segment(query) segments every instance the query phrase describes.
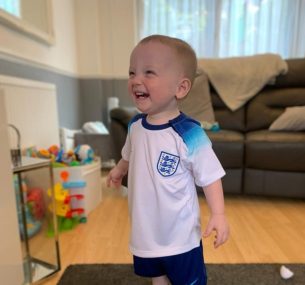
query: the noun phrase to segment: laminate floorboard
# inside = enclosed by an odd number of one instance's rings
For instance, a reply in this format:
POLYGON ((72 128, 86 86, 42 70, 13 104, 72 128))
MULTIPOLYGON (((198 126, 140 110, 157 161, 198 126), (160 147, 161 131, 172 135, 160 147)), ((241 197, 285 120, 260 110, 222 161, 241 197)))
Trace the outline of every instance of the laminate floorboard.
MULTIPOLYGON (((218 249, 213 249, 213 237, 204 240, 204 254, 206 263, 280 263, 284 264, 295 263, 305 263, 305 200, 271 198, 251 196, 233 196, 227 195, 225 199, 226 203, 226 211, 230 225, 231 233, 229 241, 218 249)), ((102 176, 103 186, 103 200, 96 209, 90 213, 86 224, 80 224, 74 230, 60 234, 60 246, 62 270, 54 276, 43 283, 47 285, 55 285, 66 267, 71 264, 98 263, 112 263, 121 264, 132 263, 132 257, 128 249, 129 225, 127 198, 121 191, 105 187, 105 172, 102 176)), ((207 224, 208 210, 203 194, 199 197, 203 227, 207 224)))

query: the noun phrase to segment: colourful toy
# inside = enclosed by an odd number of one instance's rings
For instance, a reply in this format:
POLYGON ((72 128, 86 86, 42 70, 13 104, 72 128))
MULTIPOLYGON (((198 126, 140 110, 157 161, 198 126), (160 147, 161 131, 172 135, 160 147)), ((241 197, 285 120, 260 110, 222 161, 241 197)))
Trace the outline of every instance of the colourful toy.
MULTIPOLYGON (((85 211, 81 208, 78 208, 72 209, 70 203, 71 199, 75 198, 78 199, 83 199, 83 195, 69 195, 68 193, 64 193, 67 191, 59 184, 57 186, 58 186, 60 193, 56 189, 56 195, 55 193, 56 199, 56 207, 55 212, 56 210, 56 215, 59 216, 67 218, 71 218, 75 213, 78 215, 82 214, 85 211)), ((52 210, 53 210, 52 204, 48 207, 52 210)), ((54 187, 57 188, 56 186, 54 187)))
POLYGON ((75 160, 76 161, 73 161, 68 165, 72 167, 75 166, 80 166, 81 165, 80 162, 75 160))
POLYGON ((37 152, 38 152, 36 147, 34 146, 30 146, 32 147, 28 147, 24 149, 23 148, 22 154, 23 156, 32 157, 37 157, 37 152))
POLYGON ((22 190, 21 188, 22 193, 22 197, 24 204, 24 211, 26 223, 26 229, 24 227, 22 216, 21 199, 20 195, 19 184, 17 175, 14 175, 14 186, 16 195, 17 207, 17 212, 18 218, 19 228, 21 239, 24 239, 25 235, 25 230, 27 233, 28 239, 32 237, 40 231, 41 227, 41 222, 39 218, 39 215, 35 217, 30 209, 34 206, 33 201, 33 200, 28 201, 28 189, 25 178, 24 180, 23 178, 21 182, 22 190))
POLYGON ((64 153, 64 150, 62 149, 60 149, 58 153, 56 158, 56 162, 61 162, 62 164, 62 157, 64 153))
MULTIPOLYGON (((83 195, 80 194, 76 195, 70 195, 68 190, 63 187, 61 183, 57 183, 54 188, 55 188, 55 199, 56 203, 55 204, 56 206, 55 211, 57 216, 65 217, 66 218, 70 218, 75 214, 79 215, 83 213, 85 211, 81 208, 78 208, 72 209, 70 203, 72 199, 79 199, 77 200, 83 199, 83 195)), ((48 208, 53 211, 53 206, 51 203, 48 208)), ((51 189, 48 190, 48 195, 51 196, 51 189)))
MULTIPOLYGON (((58 226, 59 233, 60 232, 73 229, 77 224, 81 222, 85 222, 86 220, 83 216, 85 210, 81 207, 74 207, 75 203, 72 202, 84 199, 84 195, 80 194, 73 194, 73 188, 84 187, 85 183, 82 181, 68 181, 69 175, 69 171, 62 171, 60 174, 61 180, 64 182, 55 184, 54 188, 55 200, 55 209, 53 209, 53 204, 49 205, 49 211, 55 211, 57 216, 58 226)), ((49 237, 54 235, 54 229, 49 227, 48 233, 49 237)), ((50 188, 47 193, 50 197, 52 194, 50 188)))
MULTIPOLYGON (((41 221, 37 220, 34 219, 31 214, 28 207, 25 207, 25 212, 27 228, 26 229, 28 237, 30 238, 32 237, 40 231, 41 227, 41 221)), ((21 226, 20 231, 22 240, 23 239, 24 239, 24 230, 23 224, 20 224, 21 226)))
POLYGON ((57 168, 59 167, 74 166, 78 166, 83 164, 87 164, 92 162, 94 157, 94 153, 92 149, 89 145, 81 145, 74 150, 76 151, 70 150, 66 152, 63 149, 56 145, 52 145, 47 149, 39 149, 39 150, 35 147, 30 147, 23 150, 23 155, 30 157, 36 157, 48 159, 51 159, 52 166, 57 168))
MULTIPOLYGON (((69 203, 68 202, 69 193, 68 190, 63 188, 61 183, 57 183, 54 187, 55 201, 55 212, 57 216, 57 223, 59 232, 61 232, 73 229, 74 227, 78 225, 79 221, 80 220, 76 217, 72 217, 71 208, 69 203)), ((54 236, 54 228, 52 227, 52 223, 49 224, 48 232, 48 236, 54 236)), ((49 210, 53 212, 53 204, 49 204, 49 210)), ((51 190, 52 189, 48 189, 48 195, 50 196, 52 195, 51 190)))
POLYGON ((67 182, 67 181, 69 177, 69 172, 67 171, 61 171, 60 174, 60 176, 63 182, 67 182))
POLYGON ((43 189, 39 188, 30 188, 28 192, 27 197, 28 206, 30 210, 31 213, 36 220, 40 220, 44 217, 45 213, 45 206, 43 194, 43 189))
POLYGON ((52 163, 52 167, 55 168, 66 167, 66 164, 65 164, 61 162, 55 162, 57 161, 53 162, 52 163))
POLYGON ((58 152, 55 163, 53 163, 54 168, 55 167, 59 167, 72 166, 78 165, 81 163, 77 162, 75 153, 71 150, 67 151, 69 152, 64 152, 63 148, 62 150, 61 148, 58 152))
POLYGON ((76 160, 76 156, 72 150, 70 150, 67 152, 62 154, 62 162, 68 165, 69 165, 74 161, 76 160))
POLYGON ((92 148, 88 145, 84 144, 85 145, 80 145, 76 147, 75 151, 74 151, 77 158, 82 164, 85 164, 92 163, 92 162, 94 158, 94 152, 92 148))
POLYGON ((55 145, 51 145, 48 149, 49 153, 53 155, 55 157, 57 157, 60 150, 59 146, 55 145))
MULTIPOLYGON (((55 203, 55 212, 57 216, 61 216, 65 217, 67 212, 70 210, 70 205, 66 203, 65 202, 66 198, 70 195, 69 194, 68 190, 63 188, 61 183, 57 183, 54 187, 55 203)), ((53 205, 51 204, 49 204, 49 210, 53 211, 53 205)), ((48 194, 51 198, 52 192, 51 194, 51 189, 48 189, 48 194)))
POLYGON ((38 157, 41 158, 51 158, 51 153, 46 149, 40 149, 37 154, 38 157))
POLYGON ((23 151, 23 155, 30 157, 36 157, 48 159, 51 159, 52 166, 56 168, 60 167, 73 166, 78 166, 84 164, 88 164, 92 162, 94 158, 94 152, 92 148, 88 145, 81 145, 77 147, 74 151, 70 150, 66 152, 63 149, 56 145, 52 145, 47 149, 41 149, 37 150, 36 147, 32 147, 28 148, 23 151))

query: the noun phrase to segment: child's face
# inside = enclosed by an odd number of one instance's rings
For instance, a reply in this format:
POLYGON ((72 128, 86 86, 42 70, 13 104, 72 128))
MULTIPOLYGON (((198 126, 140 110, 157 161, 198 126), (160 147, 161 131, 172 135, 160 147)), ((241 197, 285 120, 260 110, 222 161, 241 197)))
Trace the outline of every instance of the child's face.
POLYGON ((183 77, 182 69, 178 62, 177 57, 173 50, 169 47, 157 42, 148 42, 137 46, 133 51, 130 58, 130 64, 128 86, 128 90, 136 106, 140 111, 149 115, 154 115, 161 114, 165 116, 171 112, 179 109, 177 107, 176 96, 179 97, 179 85, 183 77))

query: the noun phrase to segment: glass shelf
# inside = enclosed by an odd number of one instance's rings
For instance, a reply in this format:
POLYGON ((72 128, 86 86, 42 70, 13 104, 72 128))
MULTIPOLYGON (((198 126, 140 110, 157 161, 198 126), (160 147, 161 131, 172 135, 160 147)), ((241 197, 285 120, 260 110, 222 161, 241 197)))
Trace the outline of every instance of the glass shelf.
POLYGON ((53 171, 50 160, 35 158, 21 157, 20 163, 13 168, 18 216, 19 228, 24 268, 24 284, 35 284, 39 281, 52 275, 60 270, 60 262, 58 236, 56 214, 49 209, 54 208, 55 200, 54 198, 53 171))
POLYGON ((46 159, 35 158, 29 157, 21 157, 21 163, 14 167, 13 166, 13 171, 14 173, 21 172, 38 168, 45 167, 49 167, 50 165, 50 160, 46 159))

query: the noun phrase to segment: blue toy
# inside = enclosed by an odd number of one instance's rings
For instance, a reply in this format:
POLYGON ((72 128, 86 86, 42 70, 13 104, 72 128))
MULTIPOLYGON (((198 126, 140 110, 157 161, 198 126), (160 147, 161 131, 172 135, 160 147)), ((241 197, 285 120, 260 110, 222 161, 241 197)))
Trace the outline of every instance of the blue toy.
POLYGON ((79 145, 76 147, 74 152, 77 158, 81 163, 82 164, 88 164, 93 162, 94 156, 94 152, 92 148, 88 145, 84 144, 85 145, 79 145))

